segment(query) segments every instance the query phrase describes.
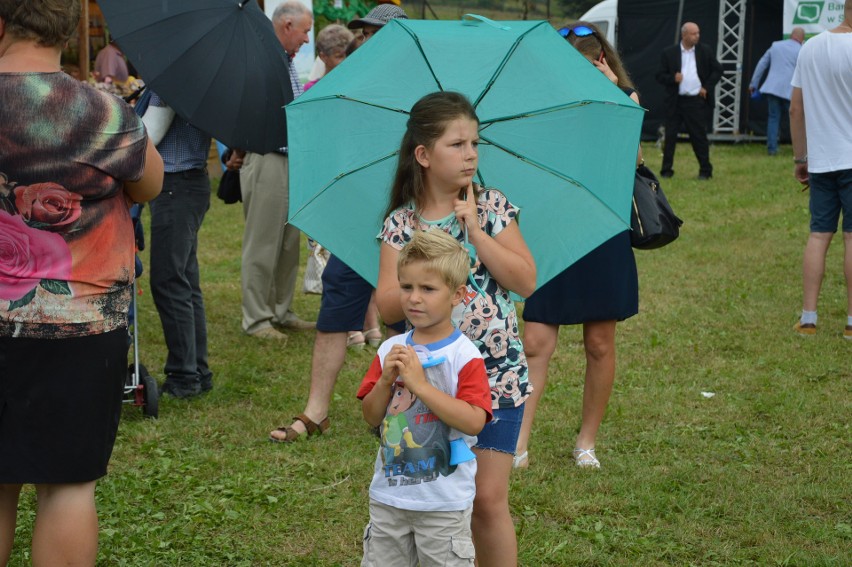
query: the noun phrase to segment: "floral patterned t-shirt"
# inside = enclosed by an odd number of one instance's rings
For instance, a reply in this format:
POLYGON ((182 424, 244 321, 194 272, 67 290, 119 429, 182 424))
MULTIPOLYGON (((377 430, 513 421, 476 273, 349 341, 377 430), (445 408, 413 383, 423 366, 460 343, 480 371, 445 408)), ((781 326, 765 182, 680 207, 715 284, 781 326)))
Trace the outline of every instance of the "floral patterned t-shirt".
POLYGON ((79 82, 62 72, 50 73, 0 73, 0 203, 0 337, 61 338, 105 333, 126 325, 134 272, 134 236, 122 183, 140 179, 144 168, 147 133, 132 108, 118 99, 79 82))
MULTIPOLYGON (((532 390, 527 378, 527 364, 518 330, 518 316, 509 292, 501 287, 478 259, 471 271, 473 279, 485 294, 479 293, 468 281, 468 289, 464 300, 453 310, 453 322, 479 349, 484 359, 491 389, 492 409, 517 407, 522 404, 532 390)), ((437 221, 425 221, 415 212, 413 203, 395 210, 385 221, 383 231, 377 236, 395 249, 401 249, 407 244, 415 230, 442 229, 461 242, 465 241, 462 227, 453 214, 437 221)), ((478 197, 477 208, 480 225, 489 236, 496 237, 516 216, 518 211, 501 192, 494 189, 484 189, 478 197)))

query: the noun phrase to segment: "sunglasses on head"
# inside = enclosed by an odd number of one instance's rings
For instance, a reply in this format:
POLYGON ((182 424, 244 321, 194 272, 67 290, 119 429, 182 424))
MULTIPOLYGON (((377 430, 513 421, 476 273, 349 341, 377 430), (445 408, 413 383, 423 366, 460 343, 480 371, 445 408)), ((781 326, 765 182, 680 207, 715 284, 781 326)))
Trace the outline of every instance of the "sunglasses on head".
POLYGON ((587 26, 583 25, 579 25, 574 27, 564 27, 558 30, 558 32, 562 37, 567 39, 572 33, 578 37, 584 37, 592 35, 596 35, 594 30, 587 26))

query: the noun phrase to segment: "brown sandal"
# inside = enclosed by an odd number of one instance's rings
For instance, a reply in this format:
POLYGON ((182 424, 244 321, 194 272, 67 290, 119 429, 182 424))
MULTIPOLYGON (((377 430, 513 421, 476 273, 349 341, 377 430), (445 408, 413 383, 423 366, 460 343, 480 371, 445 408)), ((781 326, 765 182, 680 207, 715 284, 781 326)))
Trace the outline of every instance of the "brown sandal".
MULTIPOLYGON (((320 435, 330 427, 330 422, 328 417, 322 420, 318 423, 313 422, 304 414, 300 414, 292 419, 302 422, 306 429, 306 434, 308 438, 314 435, 320 435)), ((276 438, 270 434, 270 439, 272 442, 285 443, 290 443, 296 441, 302 434, 294 429, 290 426, 281 426, 274 431, 280 431, 285 433, 285 438, 276 438)))

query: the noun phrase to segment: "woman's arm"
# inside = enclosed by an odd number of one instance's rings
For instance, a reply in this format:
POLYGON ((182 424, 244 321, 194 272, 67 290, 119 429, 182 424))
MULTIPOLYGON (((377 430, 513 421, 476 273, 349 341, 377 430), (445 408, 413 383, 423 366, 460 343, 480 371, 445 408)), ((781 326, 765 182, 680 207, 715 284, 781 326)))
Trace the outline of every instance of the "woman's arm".
POLYGON ((399 251, 383 241, 380 247, 380 257, 379 276, 376 291, 376 303, 383 321, 392 323, 400 321, 405 318, 400 299, 400 291, 397 272, 397 266, 399 251))
POLYGON ((469 242, 475 246, 478 257, 501 287, 514 292, 523 297, 527 297, 533 293, 536 283, 536 268, 535 263, 516 222, 511 222, 494 238, 482 231, 476 212, 476 201, 472 186, 469 186, 466 200, 456 200, 456 216, 467 227, 469 242))
POLYGON ((146 152, 145 165, 142 177, 138 180, 125 182, 124 187, 125 193, 129 199, 135 203, 143 203, 152 200, 161 192, 163 183, 163 163, 162 158, 149 137, 147 141, 146 152))

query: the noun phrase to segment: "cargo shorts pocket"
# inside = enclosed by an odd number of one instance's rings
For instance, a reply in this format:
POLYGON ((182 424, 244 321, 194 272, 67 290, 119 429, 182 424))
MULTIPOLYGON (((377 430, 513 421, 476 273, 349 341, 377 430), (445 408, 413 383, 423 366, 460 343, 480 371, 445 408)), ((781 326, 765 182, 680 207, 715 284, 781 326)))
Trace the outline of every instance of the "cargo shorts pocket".
POLYGON ((468 537, 453 537, 451 540, 451 555, 447 565, 473 565, 475 557, 475 550, 472 539, 468 537))

